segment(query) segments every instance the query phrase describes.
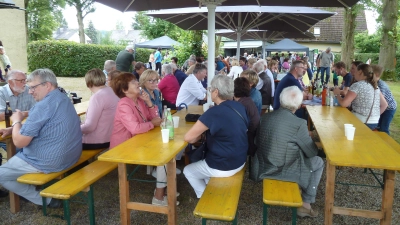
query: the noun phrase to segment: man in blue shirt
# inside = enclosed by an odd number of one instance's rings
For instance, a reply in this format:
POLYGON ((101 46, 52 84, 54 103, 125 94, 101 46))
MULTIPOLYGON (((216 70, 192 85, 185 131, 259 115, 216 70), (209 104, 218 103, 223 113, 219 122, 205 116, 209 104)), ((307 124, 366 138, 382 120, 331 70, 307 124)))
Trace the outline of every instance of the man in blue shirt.
MULTIPOLYGON (((53 72, 48 69, 39 69, 34 71, 29 75, 27 80, 29 92, 37 102, 29 112, 29 116, 24 124, 21 123, 25 118, 21 111, 16 111, 11 118, 13 122, 12 127, 0 130, 0 133, 4 136, 12 135, 13 142, 17 148, 22 148, 22 150, 14 156, 5 164, 0 167, 0 184, 5 188, 17 194, 38 205, 42 205, 42 199, 35 186, 24 184, 17 182, 17 178, 28 173, 49 173, 62 171, 70 167, 78 161, 80 157, 82 149, 82 135, 79 118, 69 98, 64 94, 58 90, 58 86, 56 78, 53 72)), ((61 207, 62 200, 53 199, 47 199, 47 203, 49 207, 61 207)))
POLYGON ((157 70, 159 74, 161 77, 161 68, 162 56, 160 50, 162 49, 158 48, 154 56, 155 61, 156 65, 156 72, 157 70))
POLYGON ((340 88, 341 90, 340 94, 343 96, 345 96, 346 95, 348 91, 350 86, 351 86, 352 76, 346 69, 346 66, 344 62, 340 61, 340 62, 335 63, 334 67, 335 69, 336 74, 337 74, 343 77, 343 79, 342 84, 340 88))
MULTIPOLYGON (((283 89, 290 86, 297 86, 302 91, 302 87, 298 79, 303 77, 304 73, 307 69, 304 65, 304 61, 299 60, 297 61, 292 62, 289 73, 280 81, 275 91, 273 107, 275 111, 276 110, 279 109, 280 105, 280 95, 283 89)), ((312 99, 312 95, 309 93, 303 92, 303 99, 312 99)), ((296 111, 296 115, 301 118, 303 117, 303 110, 300 109, 296 111)))
POLYGON ((178 81, 179 85, 180 87, 184 81, 188 76, 182 71, 177 68, 177 64, 176 63, 178 59, 176 57, 172 57, 171 60, 172 60, 170 64, 173 70, 173 72, 178 81))

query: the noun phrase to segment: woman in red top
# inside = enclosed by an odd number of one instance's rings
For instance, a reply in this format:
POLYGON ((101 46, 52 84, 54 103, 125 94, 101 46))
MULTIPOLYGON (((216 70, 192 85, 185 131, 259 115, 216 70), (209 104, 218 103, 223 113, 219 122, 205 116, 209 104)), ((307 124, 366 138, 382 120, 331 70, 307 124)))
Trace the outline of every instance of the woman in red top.
POLYGON ((162 70, 163 78, 158 85, 158 87, 162 94, 164 99, 162 102, 162 105, 167 105, 167 108, 175 109, 176 107, 176 101, 178 93, 180 88, 179 83, 176 77, 174 76, 173 71, 171 65, 167 64, 162 65, 162 70))

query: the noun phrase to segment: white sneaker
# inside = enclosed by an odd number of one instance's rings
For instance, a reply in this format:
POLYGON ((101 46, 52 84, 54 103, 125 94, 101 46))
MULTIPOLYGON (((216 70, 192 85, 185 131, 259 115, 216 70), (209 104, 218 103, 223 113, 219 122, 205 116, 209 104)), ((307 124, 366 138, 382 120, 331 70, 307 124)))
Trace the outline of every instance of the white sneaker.
MULTIPOLYGON (((152 203, 153 205, 164 206, 168 206, 168 201, 166 196, 165 195, 163 200, 159 200, 154 197, 153 196, 152 203)), ((179 201, 178 202, 177 200, 176 205, 179 205, 179 201)))
POLYGON ((180 169, 176 168, 176 174, 178 175, 182 173, 182 171, 180 169))
MULTIPOLYGON (((180 193, 178 192, 176 192, 176 197, 180 196, 180 193)), ((164 196, 167 196, 167 192, 165 192, 164 196)), ((156 192, 156 188, 154 191, 154 196, 156 192)))

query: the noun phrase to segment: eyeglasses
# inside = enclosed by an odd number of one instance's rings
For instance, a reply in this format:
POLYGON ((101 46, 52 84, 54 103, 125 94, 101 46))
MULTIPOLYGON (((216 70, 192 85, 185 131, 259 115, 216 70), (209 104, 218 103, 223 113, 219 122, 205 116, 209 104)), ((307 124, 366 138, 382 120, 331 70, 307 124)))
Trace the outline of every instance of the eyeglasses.
POLYGON ((152 80, 148 80, 146 81, 152 84, 155 83, 158 83, 158 79, 154 79, 152 80))
POLYGON ((26 79, 19 79, 21 80, 17 79, 11 79, 17 81, 21 83, 26 83, 26 79))
POLYGON ((42 85, 48 82, 43 82, 41 83, 40 83, 36 85, 32 86, 28 86, 29 91, 30 91, 34 92, 36 88, 40 85, 42 85))

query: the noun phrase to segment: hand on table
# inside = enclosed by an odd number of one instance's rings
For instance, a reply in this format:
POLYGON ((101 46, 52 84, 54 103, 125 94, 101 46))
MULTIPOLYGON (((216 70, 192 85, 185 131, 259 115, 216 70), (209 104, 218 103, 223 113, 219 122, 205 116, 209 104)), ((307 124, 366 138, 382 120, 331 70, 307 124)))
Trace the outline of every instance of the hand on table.
POLYGON ((314 99, 313 98, 313 95, 310 93, 307 94, 307 99, 310 100, 314 99))
POLYGON ((16 109, 16 110, 12 115, 10 119, 14 122, 19 122, 23 121, 25 117, 23 113, 24 112, 19 111, 21 110, 16 109))
POLYGON ((0 134, 2 135, 2 139, 3 138, 12 134, 12 130, 13 128, 11 127, 7 127, 9 128, 0 129, 0 134))
POLYGON ((163 120, 159 117, 155 117, 157 118, 153 118, 151 121, 151 123, 155 126, 153 127, 159 126, 160 126, 160 125, 162 121, 163 120))

